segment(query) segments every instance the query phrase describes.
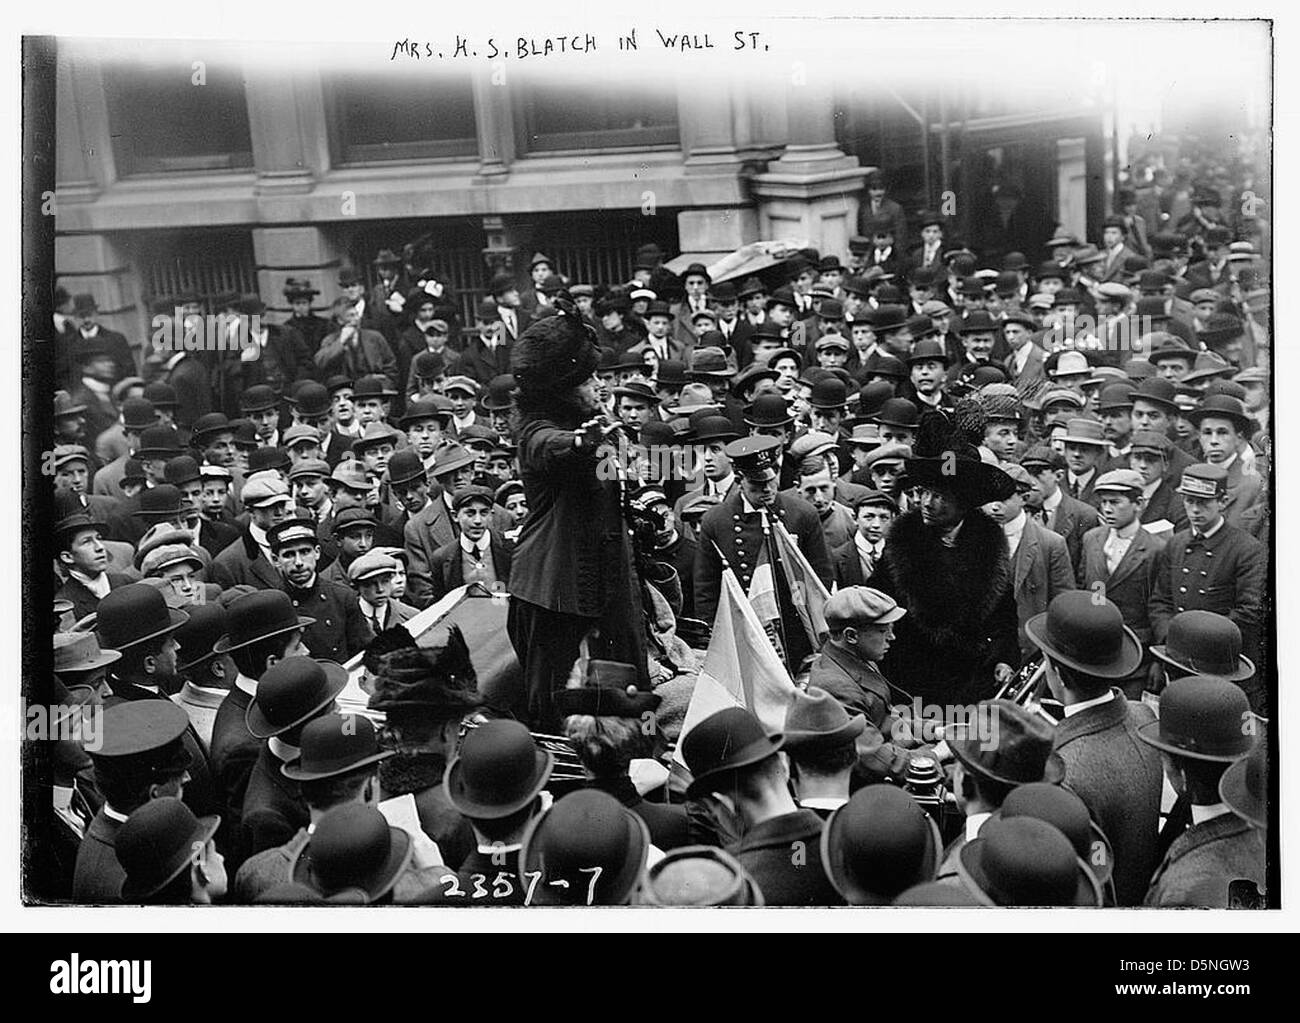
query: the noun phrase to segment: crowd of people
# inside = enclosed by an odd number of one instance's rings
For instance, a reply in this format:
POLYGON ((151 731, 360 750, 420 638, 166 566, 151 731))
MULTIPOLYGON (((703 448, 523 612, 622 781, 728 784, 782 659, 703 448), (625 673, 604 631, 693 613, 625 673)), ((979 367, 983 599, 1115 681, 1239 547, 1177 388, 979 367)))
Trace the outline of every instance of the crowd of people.
POLYGON ((321 317, 311 281, 288 282, 289 317, 272 324, 260 297, 166 296, 157 312, 183 328, 207 314, 230 314, 245 343, 222 351, 135 345, 99 322, 93 297, 59 295, 51 472, 55 496, 54 703, 82 732, 50 744, 53 779, 32 844, 42 898, 83 903, 1264 906, 1268 724, 1275 702, 1269 569, 1270 349, 1267 252, 1221 216, 1218 192, 1198 190, 1180 224, 1147 221, 1124 198, 1092 244, 1059 228, 1031 252, 966 247, 939 214, 906 218, 872 177, 863 231, 839 254, 804 249, 755 275, 715 280, 701 263, 672 274, 656 245, 640 249, 631 281, 576 281, 540 252, 521 279, 499 272, 470 324, 435 271, 385 249, 373 260, 374 286, 352 267, 338 273, 340 296, 321 317), (794 685, 783 723, 761 719, 753 705, 719 709, 683 726, 730 576, 772 618, 772 638, 794 685), (473 584, 504 595, 518 679, 489 698, 459 627, 411 632, 407 622, 473 584), (805 594, 780 569, 772 534, 788 535, 824 589, 824 632, 808 633, 805 594), (918 736, 914 707, 969 708, 967 722, 918 736), (364 713, 341 713, 337 699, 360 664, 369 701, 364 713))

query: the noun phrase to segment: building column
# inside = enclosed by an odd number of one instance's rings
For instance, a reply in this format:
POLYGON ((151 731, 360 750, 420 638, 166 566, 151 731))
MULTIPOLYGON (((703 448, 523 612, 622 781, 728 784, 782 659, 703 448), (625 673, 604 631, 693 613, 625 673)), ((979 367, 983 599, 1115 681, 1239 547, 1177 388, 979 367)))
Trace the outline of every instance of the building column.
POLYGON ((480 160, 477 183, 487 184, 506 178, 516 155, 516 146, 513 111, 503 67, 477 66, 472 73, 472 82, 478 149, 480 160))
MULTIPOLYGON (((739 176, 743 173, 746 157, 741 148, 748 142, 744 93, 730 80, 716 82, 703 89, 699 81, 683 80, 678 85, 678 115, 681 146, 686 176, 720 175, 739 176)), ((680 252, 696 255, 707 264, 759 237, 758 218, 753 206, 727 206, 714 208, 693 208, 677 213, 680 252)))
POLYGON ((283 293, 286 281, 291 277, 305 280, 320 291, 320 295, 313 299, 313 308, 325 310, 341 292, 337 284, 337 272, 343 257, 343 249, 325 228, 313 226, 262 227, 254 228, 251 233, 258 280, 258 291, 270 310, 287 314, 291 311, 283 293))
POLYGON ((250 136, 257 179, 254 191, 259 197, 310 193, 314 187, 320 162, 318 142, 322 137, 318 132, 310 131, 309 125, 317 121, 312 106, 322 104, 320 89, 311 87, 310 72, 297 70, 291 67, 255 62, 245 68, 245 90, 248 108, 250 136))
POLYGON ((855 233, 859 202, 867 169, 860 166, 857 159, 842 153, 835 140, 832 89, 828 72, 808 68, 799 81, 787 87, 788 142, 779 158, 751 179, 751 189, 758 202, 759 230, 764 239, 801 238, 825 253, 846 255, 849 238, 855 233))
POLYGON ((116 180, 105 89, 99 65, 92 52, 83 52, 77 42, 60 39, 57 47, 56 130, 56 189, 58 202, 68 204, 92 202, 116 180))

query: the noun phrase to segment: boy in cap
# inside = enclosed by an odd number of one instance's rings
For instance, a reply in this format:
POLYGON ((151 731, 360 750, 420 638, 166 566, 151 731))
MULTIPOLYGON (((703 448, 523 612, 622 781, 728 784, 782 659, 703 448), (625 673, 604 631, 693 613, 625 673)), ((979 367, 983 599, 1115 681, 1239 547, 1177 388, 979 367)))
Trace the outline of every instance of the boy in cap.
POLYGON ((288 485, 276 472, 266 471, 249 476, 241 492, 241 502, 250 514, 250 521, 241 531, 238 541, 232 543, 215 558, 210 570, 212 580, 224 589, 239 585, 250 585, 262 589, 277 588, 281 585, 268 536, 270 529, 287 518, 294 508, 288 485))
POLYGON ((1206 461, 1227 470, 1224 514, 1230 525, 1241 526, 1244 516, 1260 498, 1263 487, 1262 477, 1253 467, 1245 466, 1245 458, 1249 451, 1249 439, 1254 435, 1256 423, 1247 415, 1243 401, 1228 394, 1213 394, 1205 397, 1197 409, 1186 416, 1197 430, 1200 446, 1206 461))
POLYGON ((1237 686, 1221 678, 1194 676, 1171 682, 1162 696, 1160 718, 1140 727, 1137 737, 1161 752, 1165 774, 1176 793, 1190 804, 1192 825, 1175 839, 1152 877, 1143 905, 1153 907, 1262 908, 1266 866, 1262 833, 1230 810, 1220 794, 1220 781, 1230 765, 1252 751, 1256 739, 1247 698, 1237 686))
POLYGON ((1056 729, 1054 745, 1066 766, 1068 785, 1085 801, 1094 819, 1112 842, 1116 854, 1115 887, 1120 906, 1139 904, 1155 860, 1161 796, 1160 766, 1150 750, 1137 741, 1137 730, 1155 716, 1145 704, 1128 700, 1119 685, 1139 671, 1144 651, 1116 605, 1092 590, 1059 595, 1044 613, 1027 622, 1027 633, 1046 659, 1048 686, 1053 697, 1065 707, 1064 716, 1056 729))
POLYGON ((56 597, 72 601, 74 620, 79 620, 94 612, 101 600, 114 590, 131 582, 131 577, 126 574, 108 571, 109 556, 103 541, 105 525, 86 512, 71 512, 55 524, 55 543, 58 562, 66 577, 56 593, 56 597))
POLYGON ((1172 534, 1158 560, 1151 600, 1152 640, 1164 643, 1172 616, 1187 610, 1207 610, 1229 617, 1241 629, 1244 651, 1258 666, 1263 649, 1264 605, 1266 588, 1267 558, 1264 546, 1252 536, 1227 521, 1223 513, 1227 500, 1227 472, 1220 466, 1199 463, 1185 470, 1177 492, 1182 498, 1189 528, 1172 534))
MULTIPOLYGON (((1080 588, 1101 593, 1118 606, 1127 625, 1133 629, 1144 648, 1152 642, 1149 608, 1158 556, 1166 543, 1142 527, 1140 517, 1145 501, 1143 494, 1145 485, 1141 474, 1132 469, 1118 469, 1102 474, 1094 490, 1099 496, 1101 524, 1084 534, 1078 571, 1080 588)), ((1133 700, 1140 696, 1148 662, 1145 658, 1142 666, 1122 682, 1126 695, 1133 700)))
POLYGON ((853 504, 855 529, 849 541, 831 552, 835 583, 840 588, 865 584, 883 553, 887 532, 898 510, 897 501, 879 490, 868 490, 853 504))
POLYGON ((415 608, 401 602, 393 593, 394 579, 400 567, 398 560, 392 556, 371 550, 354 559, 348 569, 348 581, 358 595, 358 602, 363 616, 370 624, 372 631, 376 636, 387 629, 407 621, 417 613, 415 608))

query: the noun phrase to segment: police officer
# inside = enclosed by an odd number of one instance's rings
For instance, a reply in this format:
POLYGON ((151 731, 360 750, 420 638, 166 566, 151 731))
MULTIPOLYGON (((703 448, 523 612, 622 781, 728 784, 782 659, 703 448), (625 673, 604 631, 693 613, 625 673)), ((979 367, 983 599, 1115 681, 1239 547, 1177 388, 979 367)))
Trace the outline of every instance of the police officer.
POLYGON ((309 614, 315 621, 304 629, 303 643, 313 656, 342 663, 363 650, 373 637, 373 633, 361 612, 356 593, 342 584, 323 579, 317 569, 320 551, 315 522, 306 518, 290 518, 272 528, 267 534, 282 580, 281 589, 288 593, 300 614, 309 614))

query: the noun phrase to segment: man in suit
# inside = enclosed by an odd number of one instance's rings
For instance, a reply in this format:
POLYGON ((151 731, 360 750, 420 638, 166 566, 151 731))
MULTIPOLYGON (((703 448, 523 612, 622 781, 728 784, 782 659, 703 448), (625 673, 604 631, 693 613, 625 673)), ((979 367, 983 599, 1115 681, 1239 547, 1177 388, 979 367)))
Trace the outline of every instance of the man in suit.
MULTIPOLYGON (((1096 489, 1100 497, 1102 524, 1084 534, 1078 577, 1080 588, 1100 594, 1118 606, 1126 624, 1132 629, 1145 650, 1153 642, 1149 609, 1157 558, 1165 543, 1142 528, 1139 517, 1143 504, 1141 475, 1134 470, 1120 469, 1103 474, 1096 489)), ((1120 681, 1127 697, 1138 700, 1142 691, 1149 659, 1145 657, 1133 676, 1120 681)))
POLYGON ((1067 469, 1067 464, 1063 455, 1046 445, 1040 445, 1027 450, 1020 463, 1035 480, 1035 490, 1026 496, 1026 504, 1031 515, 1042 524, 1064 538, 1071 562, 1076 568, 1080 562, 1083 535, 1089 530, 1096 527, 1100 521, 1097 509, 1070 496, 1061 485, 1067 469))
POLYGON ((539 311, 549 308, 552 304, 554 292, 548 293, 546 285, 549 279, 556 276, 553 261, 543 253, 536 252, 531 259, 529 269, 529 283, 519 290, 519 307, 524 318, 524 326, 536 319, 539 311))
POLYGON ((1160 718, 1141 727, 1137 736, 1163 755, 1165 774, 1176 793, 1190 804, 1191 825, 1175 838, 1152 877, 1142 905, 1154 907, 1262 908, 1266 869, 1265 850, 1261 832, 1231 810, 1220 793, 1224 773, 1233 762, 1250 753, 1256 741, 1253 731, 1242 726, 1250 717, 1248 700, 1240 688, 1224 679, 1206 676, 1192 676, 1169 683, 1162 696, 1160 718))
POLYGON ((403 530, 404 546, 411 553, 408 580, 408 597, 416 607, 425 607, 432 603, 435 584, 432 572, 433 555, 440 549, 457 540, 458 528, 447 490, 437 479, 446 480, 454 493, 459 475, 473 466, 474 456, 465 448, 455 445, 440 450, 435 465, 436 478, 432 486, 425 489, 426 500, 419 511, 411 511, 419 492, 420 475, 412 468, 406 486, 415 488, 405 502, 408 518, 403 530))
POLYGON ((383 374, 393 386, 400 383, 396 358, 389 343, 380 332, 362 327, 357 307, 343 296, 335 301, 333 309, 338 328, 324 338, 314 357, 317 374, 322 380, 336 374, 344 374, 354 381, 373 374, 383 374))
POLYGON ((248 591, 229 602, 226 633, 214 643, 214 654, 232 659, 237 673, 213 720, 210 747, 210 759, 222 807, 223 826, 218 839, 233 871, 243 859, 241 821, 248 779, 262 745, 247 728, 247 711, 256 693, 260 678, 278 661, 303 654, 303 630, 317 621, 313 618, 299 615, 290 598, 279 590, 248 591))
POLYGON ((69 385, 68 399, 73 407, 80 406, 84 425, 82 435, 88 445, 95 446, 98 437, 117 423, 119 411, 112 398, 112 389, 115 383, 116 365, 111 351, 102 339, 94 338, 81 343, 78 348, 78 359, 73 368, 74 381, 69 385))
POLYGON ((1198 430, 1201 449, 1207 462, 1225 469, 1227 474, 1223 513, 1229 525, 1240 527, 1244 516, 1260 499, 1264 481, 1259 473, 1243 465, 1242 452, 1254 432, 1255 424, 1247 414, 1242 400, 1227 394, 1214 394, 1205 396, 1200 406, 1186 416, 1198 430))
POLYGON ((471 334, 465 343, 456 365, 456 372, 486 386, 494 378, 510 372, 511 355, 518 335, 511 333, 511 327, 521 331, 520 318, 521 310, 502 302, 511 295, 517 296, 517 291, 508 291, 499 297, 497 306, 481 303, 476 314, 479 329, 477 335, 471 334))
POLYGON ((1177 492, 1175 481, 1168 474, 1170 453, 1174 448, 1173 442, 1165 435, 1151 430, 1139 430, 1132 434, 1128 459, 1129 464, 1143 479, 1141 522, 1144 526, 1165 523, 1159 531, 1167 539, 1170 534, 1187 528, 1187 519, 1181 496, 1177 492))
POLYGON ((1115 854, 1114 882, 1119 906, 1139 905, 1156 858, 1162 785, 1159 758, 1139 740, 1138 729, 1155 718, 1146 704, 1128 701, 1116 683, 1134 674, 1143 659, 1143 649, 1116 605, 1090 592, 1079 591, 1060 595, 1041 613, 1027 623, 1028 636, 1046 657, 1048 685, 1054 698, 1065 706, 1065 716, 1056 729, 1054 746, 1065 765, 1065 783, 1085 801, 1095 822, 1110 840, 1115 854))
POLYGON ((97 749, 87 750, 94 764, 95 784, 104 800, 87 828, 77 853, 73 877, 72 898, 78 904, 110 904, 123 902, 121 890, 126 874, 115 849, 116 838, 121 826, 134 811, 155 798, 183 795, 191 759, 183 741, 190 723, 184 711, 166 699, 123 702, 105 709, 102 720, 103 737, 97 749))
POLYGON ((899 511, 897 503, 892 497, 878 490, 869 490, 854 503, 855 531, 849 542, 836 548, 831 553, 834 584, 840 588, 865 585, 883 554, 889 528, 899 511))
POLYGON ((294 772, 283 769, 301 758, 302 732, 311 721, 332 714, 337 696, 349 680, 347 671, 339 664, 297 655, 279 661, 263 673, 247 714, 248 731, 262 744, 249 775, 241 815, 242 849, 247 857, 289 842, 297 831, 310 825, 311 817, 294 772))
POLYGON ((1022 400, 1035 398, 1046 389, 1048 382, 1045 366, 1046 355, 1043 350, 1033 339, 1038 327, 1028 314, 1016 312, 1007 315, 1001 324, 1002 334, 1010 353, 1003 363, 1008 381, 1016 387, 1022 400))
MULTIPOLYGON (((900 246, 906 245, 907 237, 906 218, 901 205, 894 200, 887 197, 887 190, 883 175, 875 171, 866 180, 866 199, 860 203, 858 219, 858 234, 868 238, 872 238, 872 229, 878 221, 888 223, 893 241, 900 246)), ((866 265, 872 265, 872 254, 867 252, 866 265)))
POLYGON ((696 330, 693 324, 693 317, 698 313, 711 313, 708 300, 708 293, 712 280, 705 266, 699 263, 692 263, 683 272, 681 276, 685 294, 683 300, 670 308, 672 319, 671 334, 684 350, 688 350, 694 346, 696 338, 696 330))
POLYGON ((682 738, 682 753, 693 778, 687 793, 692 800, 718 791, 730 796, 745 826, 742 838, 729 849, 759 886, 767 906, 824 906, 844 903, 826 876, 821 850, 822 819, 812 810, 799 808, 789 790, 786 769, 777 755, 784 743, 783 735, 769 735, 756 717, 744 708, 726 708, 703 719, 682 738))
MULTIPOLYGON (((1175 419, 1181 412, 1176 400, 1176 388, 1171 381, 1156 376, 1141 381, 1133 394, 1132 424, 1134 433, 1142 431, 1151 431, 1167 437, 1171 436, 1175 419)), ((1183 471, 1197 460, 1176 445, 1171 445, 1168 453, 1167 474, 1176 488, 1179 483, 1183 471)))
POLYGON ((735 493, 739 484, 726 450, 727 444, 740 438, 728 417, 718 415, 702 416, 695 427, 693 442, 700 454, 700 473, 702 478, 698 486, 691 487, 674 504, 674 513, 678 522, 683 521, 682 510, 701 496, 720 502, 735 493))
POLYGON ((282 291, 292 311, 292 315, 285 321, 285 325, 294 329, 304 340, 313 358, 325 336, 331 332, 330 321, 311 312, 313 298, 321 293, 307 280, 288 278, 282 291))
POLYGON ((667 302, 656 300, 649 303, 645 319, 648 335, 645 340, 639 342, 628 349, 628 354, 640 357, 647 351, 654 351, 660 362, 668 360, 677 360, 686 361, 690 354, 688 346, 693 347, 693 340, 685 342, 672 334, 673 320, 672 310, 667 302))
POLYGON ((240 532, 238 528, 222 521, 203 518, 201 514, 202 508, 203 478, 198 463, 189 455, 182 455, 169 460, 165 465, 164 474, 167 483, 178 490, 187 524, 194 516, 198 516, 198 527, 195 541, 214 558, 239 538, 240 532))
MULTIPOLYGON (((727 444, 726 451, 741 478, 740 489, 704 515, 700 529, 700 541, 695 579, 695 611, 700 620, 712 621, 716 613, 724 566, 732 568, 746 592, 760 564, 768 556, 766 535, 773 521, 780 521, 791 534, 815 573, 828 588, 831 582, 831 568, 820 520, 815 512, 804 500, 780 496, 775 458, 782 445, 776 437, 754 436, 727 444)), ((778 598, 790 665, 797 666, 812 652, 781 572, 774 570, 778 598)))
POLYGON ((1258 665, 1266 645, 1263 636, 1267 565, 1266 548, 1252 536, 1227 522, 1222 511, 1227 501, 1227 472, 1220 466, 1199 463, 1186 469, 1179 487, 1190 528, 1174 533, 1158 556, 1151 600, 1152 640, 1164 643, 1172 616, 1187 610, 1206 610, 1229 617, 1241 629, 1244 653, 1258 665))
POLYGON ((268 530, 268 538, 281 581, 278 588, 283 589, 300 611, 311 613, 315 621, 304 629, 303 643, 313 656, 341 663, 361 652, 375 636, 362 614, 357 595, 348 586, 325 579, 317 569, 321 550, 314 521, 304 518, 287 518, 268 530))
POLYGON ((510 552, 489 529, 494 505, 494 492, 484 487, 471 485, 460 488, 452 495, 452 509, 457 525, 457 537, 433 551, 429 564, 429 576, 431 583, 430 603, 434 603, 455 588, 470 582, 478 582, 491 591, 504 590, 509 584, 510 552))
POLYGON ((237 542, 232 543, 215 557, 210 571, 212 580, 224 589, 237 585, 250 585, 260 589, 279 589, 282 579, 276 568, 268 536, 270 529, 287 518, 293 510, 293 503, 288 484, 274 471, 250 475, 240 493, 241 502, 250 515, 250 521, 241 531, 237 542))
POLYGON ((1058 594, 1075 588, 1075 574, 1064 539, 1029 516, 1024 509, 1024 497, 1035 488, 1034 480, 1022 465, 1007 463, 1002 469, 1016 482, 1016 491, 1009 497, 986 506, 991 518, 1000 524, 1008 546, 1013 574, 1013 583, 1019 623, 1019 637, 1022 660, 1027 660, 1034 648, 1025 632, 1025 624, 1030 618, 1043 612, 1058 594))
POLYGON ((69 391, 74 391, 81 378, 77 368, 85 361, 85 352, 93 351, 106 353, 112 363, 109 385, 137 373, 136 361, 130 344, 122 334, 102 326, 98 321, 98 307, 95 298, 89 292, 74 296, 72 316, 76 323, 76 332, 68 335, 66 340, 60 340, 56 371, 69 391))
POLYGON ((1068 420, 1067 431, 1064 437, 1064 453, 1068 471, 1061 483, 1067 487, 1071 496, 1096 508, 1097 502, 1094 493, 1095 484, 1102 471, 1102 466, 1109 456, 1109 442, 1105 439, 1104 426, 1096 417, 1082 415, 1068 420))
POLYGON ((1128 276, 1125 266, 1126 259, 1140 255, 1127 245, 1128 225, 1123 216, 1112 216, 1106 218, 1103 224, 1102 248, 1104 253, 1104 262, 1099 272, 1098 283, 1124 283, 1128 276))

